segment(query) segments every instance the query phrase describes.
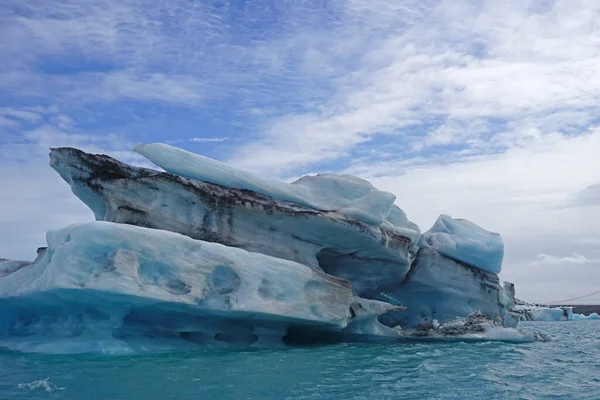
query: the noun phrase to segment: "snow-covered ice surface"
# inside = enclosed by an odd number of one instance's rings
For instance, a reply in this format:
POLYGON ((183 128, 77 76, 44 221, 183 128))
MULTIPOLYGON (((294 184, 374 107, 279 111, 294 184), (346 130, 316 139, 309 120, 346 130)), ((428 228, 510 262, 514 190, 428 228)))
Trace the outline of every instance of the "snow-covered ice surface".
POLYGON ((497 274, 501 268, 503 249, 501 237, 466 221, 442 215, 431 230, 422 235, 419 229, 394 202, 396 196, 376 189, 369 183, 353 176, 328 174, 304 177, 291 184, 261 178, 227 165, 164 144, 138 145, 135 150, 168 172, 130 166, 103 155, 91 155, 70 147, 51 150, 51 165, 69 184, 74 194, 92 209, 97 221, 47 232, 48 249, 41 248, 34 262, 0 260, 0 345, 19 351, 69 353, 93 352, 114 353, 196 348, 202 346, 252 347, 343 341, 452 340, 485 340, 518 341, 545 340, 545 336, 514 329, 521 315, 514 309, 514 286, 501 286, 497 274))

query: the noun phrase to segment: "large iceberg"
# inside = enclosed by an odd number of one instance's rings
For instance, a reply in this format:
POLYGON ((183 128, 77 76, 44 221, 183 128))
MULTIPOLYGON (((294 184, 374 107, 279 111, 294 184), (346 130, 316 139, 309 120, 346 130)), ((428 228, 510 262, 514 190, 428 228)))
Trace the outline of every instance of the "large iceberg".
POLYGON ((328 341, 395 340, 540 340, 544 337, 515 329, 519 316, 514 310, 514 287, 498 283, 504 247, 500 236, 468 222, 443 215, 425 235, 394 202, 395 195, 375 189, 370 183, 354 176, 327 174, 304 177, 290 184, 261 178, 216 161, 162 144, 138 145, 135 149, 167 172, 131 166, 104 155, 92 155, 73 148, 51 149, 50 164, 69 184, 74 194, 92 209, 97 220, 47 232, 47 245, 33 262, 0 260, 0 345, 14 349, 47 352, 122 352, 207 346, 252 347, 328 341))
MULTIPOLYGON (((102 338, 103 351, 131 349, 138 339, 162 333, 162 337, 177 341, 192 341, 196 343, 247 344, 280 342, 291 327, 309 327, 313 330, 340 332, 359 314, 354 309, 360 310, 361 317, 381 314, 398 307, 383 303, 366 311, 360 299, 355 299, 349 283, 300 264, 218 244, 195 240, 176 233, 107 222, 90 222, 47 233, 48 248, 35 262, 6 276, 0 289, 1 331, 11 333, 0 340, 0 344, 11 344, 20 338, 26 338, 32 351, 46 348, 45 338, 54 335, 73 335, 68 330, 77 332, 77 345, 87 337, 102 338), (30 323, 23 323, 23 314, 27 315, 30 323)), ((70 350, 69 340, 60 345, 70 350)))
MULTIPOLYGON (((391 222, 371 224, 351 217, 334 209, 323 211, 251 191, 245 188, 232 188, 224 185, 233 183, 227 180, 221 184, 196 180, 162 172, 129 166, 105 156, 93 156, 75 149, 62 148, 51 151, 51 164, 71 186, 74 193, 93 210, 97 220, 130 224, 180 233, 196 239, 215 242, 301 263, 319 271, 335 270, 340 262, 359 263, 360 269, 352 276, 354 291, 364 295, 380 291, 382 286, 389 280, 400 280, 408 271, 416 253, 420 232, 417 226, 408 220, 403 212, 394 205, 388 209, 391 222)), ((329 196, 333 196, 339 188, 350 199, 351 187, 368 188, 364 197, 377 197, 377 190, 358 178, 351 180, 344 174, 336 187, 332 176, 319 176, 302 179, 308 188, 332 184, 329 196)))

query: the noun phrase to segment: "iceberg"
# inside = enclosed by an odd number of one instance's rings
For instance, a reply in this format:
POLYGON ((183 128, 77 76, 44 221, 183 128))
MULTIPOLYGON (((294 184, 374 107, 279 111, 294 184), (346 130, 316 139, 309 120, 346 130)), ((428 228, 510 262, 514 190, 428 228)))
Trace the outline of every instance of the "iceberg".
MULTIPOLYGON (((0 339, 0 344, 14 341, 15 337, 39 336, 39 343, 49 336, 78 333, 78 337, 105 335, 105 343, 118 340, 120 348, 127 348, 127 337, 135 330, 137 336, 146 336, 155 331, 162 331, 162 336, 209 342, 244 343, 281 341, 290 327, 298 326, 325 331, 341 331, 353 318, 352 311, 355 300, 348 282, 311 269, 301 264, 239 249, 192 239, 176 233, 107 222, 90 222, 47 233, 48 248, 30 267, 18 269, 4 278, 0 290, 1 333, 11 332, 10 337, 0 339), (28 322, 24 324, 21 311, 28 313, 28 322)), ((378 315, 392 308, 385 305, 367 310, 363 315, 378 315)))
POLYGON ((570 321, 593 320, 598 320, 600 317, 597 313, 592 313, 588 315, 573 313, 573 307, 563 306, 545 306, 522 303, 515 306, 514 311, 520 315, 520 320, 527 321, 570 321))
POLYGON ((600 320, 600 315, 597 313, 592 313, 588 315, 578 314, 573 313, 571 319, 574 320, 600 320))
POLYGON ((40 248, 34 262, 0 260, 0 346, 23 351, 58 353, 102 352, 115 353, 185 349, 207 346, 242 348, 347 341, 475 340, 531 341, 548 339, 543 336, 515 328, 523 313, 516 309, 513 284, 500 285, 499 277, 504 247, 499 234, 489 232, 468 221, 443 215, 424 235, 395 203, 395 195, 375 189, 369 182, 349 175, 324 174, 303 177, 290 184, 262 178, 228 165, 163 144, 147 144, 134 148, 165 171, 130 166, 105 155, 89 154, 73 148, 50 149, 50 164, 70 186, 73 193, 93 211, 96 220, 47 232, 47 247, 40 248))
MULTIPOLYGON (((259 194, 245 189, 233 188, 127 165, 105 156, 94 156, 75 149, 61 148, 50 151, 51 165, 71 186, 74 194, 92 209, 97 220, 128 224, 177 232, 196 239, 219 243, 301 263, 314 269, 335 275, 341 262, 358 266, 354 269, 348 265, 347 270, 351 272, 339 276, 352 282, 355 292, 363 296, 378 292, 388 280, 399 280, 403 278, 414 259, 420 234, 418 228, 395 206, 390 211, 396 224, 371 225, 332 210, 325 212, 259 194), (404 223, 404 230, 400 230, 400 223, 404 223)), ((347 185, 341 185, 344 193, 350 191, 347 185)))
POLYGON ((565 307, 556 307, 540 306, 524 304, 518 304, 514 307, 514 311, 520 315, 520 320, 527 321, 567 321, 572 319, 572 312, 571 308, 565 307))
POLYGON ((457 318, 441 324, 436 319, 427 324, 422 324, 411 330, 403 331, 402 334, 404 338, 409 340, 430 341, 453 341, 458 340, 468 342, 486 340, 491 341, 493 340, 518 343, 538 341, 549 341, 552 339, 547 335, 535 332, 519 330, 513 327, 506 327, 500 319, 491 320, 477 310, 466 318, 457 318))
POLYGON ((501 270, 504 248, 500 234, 485 230, 471 222, 463 219, 454 219, 447 215, 441 215, 430 230, 423 234, 420 244, 421 247, 430 247, 450 258, 494 274, 499 274, 501 270))

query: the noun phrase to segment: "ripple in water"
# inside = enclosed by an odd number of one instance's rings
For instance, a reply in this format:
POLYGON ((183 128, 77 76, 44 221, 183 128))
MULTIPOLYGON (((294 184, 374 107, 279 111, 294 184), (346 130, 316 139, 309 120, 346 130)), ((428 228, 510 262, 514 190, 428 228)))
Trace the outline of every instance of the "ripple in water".
POLYGON ((522 327, 551 334, 554 342, 517 344, 491 342, 473 343, 417 343, 390 345, 347 344, 330 346, 238 352, 202 351, 192 353, 133 356, 47 356, 0 352, 0 399, 236 399, 341 399, 345 400, 366 399, 600 399, 600 321, 525 323, 522 327))

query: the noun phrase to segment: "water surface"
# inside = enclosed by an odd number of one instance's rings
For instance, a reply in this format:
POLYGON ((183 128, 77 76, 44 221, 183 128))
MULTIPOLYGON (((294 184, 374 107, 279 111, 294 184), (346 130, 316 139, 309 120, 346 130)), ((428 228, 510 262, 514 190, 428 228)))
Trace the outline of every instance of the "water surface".
POLYGON ((353 344, 332 345, 320 347, 236 352, 226 351, 201 351, 190 353, 126 356, 53 356, 0 352, 0 399, 145 399, 261 399, 369 399, 600 399, 600 321, 522 323, 522 327, 551 334, 555 340, 547 343, 512 344, 492 342, 470 343, 353 344))

